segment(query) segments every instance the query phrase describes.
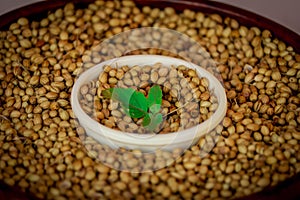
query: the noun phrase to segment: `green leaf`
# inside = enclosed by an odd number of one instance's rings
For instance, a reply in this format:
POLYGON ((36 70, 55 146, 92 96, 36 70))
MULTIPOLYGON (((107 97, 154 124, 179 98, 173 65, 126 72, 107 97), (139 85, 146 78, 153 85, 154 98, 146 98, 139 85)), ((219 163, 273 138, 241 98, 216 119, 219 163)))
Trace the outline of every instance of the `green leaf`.
POLYGON ((125 105, 121 103, 122 104, 120 104, 123 110, 126 115, 130 116, 128 104, 126 107, 125 105))
POLYGON ((159 104, 153 104, 153 106, 152 104, 150 108, 149 108, 152 113, 154 114, 159 112, 161 107, 161 105, 159 104))
POLYGON ((159 112, 162 102, 162 91, 158 85, 154 85, 156 86, 152 86, 149 91, 147 100, 148 102, 148 106, 150 110, 152 113, 156 113, 159 112))
POLYGON ((153 132, 163 121, 163 117, 161 113, 151 114, 151 113, 148 115, 146 115, 143 121, 143 125, 148 131, 153 132), (150 123, 149 121, 150 119, 150 123))
POLYGON ((160 113, 159 113, 155 115, 154 122, 156 126, 160 125, 163 121, 163 115, 160 113))
POLYGON ((145 115, 145 116, 143 120, 142 125, 145 127, 149 125, 151 121, 150 115, 149 114, 145 115))
POLYGON ((133 118, 139 118, 144 117, 142 124, 148 131, 152 132, 162 123, 163 119, 163 115, 159 112, 161 107, 162 101, 162 92, 159 86, 155 86, 151 87, 149 91, 148 98, 145 97, 143 93, 136 91, 131 88, 112 88, 102 91, 102 95, 106 98, 110 98, 113 100, 119 101, 121 104, 121 106, 126 114, 133 118), (149 113, 148 111, 149 108, 149 113))
POLYGON ((132 95, 129 101, 129 112, 131 117, 134 118, 139 118, 144 117, 147 113, 148 108, 147 104, 147 100, 143 93, 135 91, 132 95))
POLYGON ((143 93, 135 91, 133 88, 112 88, 102 91, 102 95, 106 98, 111 98, 112 100, 119 101, 126 114, 134 118, 138 118, 142 117, 146 114, 148 109, 147 104, 147 100, 143 93))
POLYGON ((120 102, 125 105, 129 105, 130 101, 130 99, 135 92, 136 91, 132 88, 114 88, 112 93, 112 97, 111 97, 112 99, 120 102))

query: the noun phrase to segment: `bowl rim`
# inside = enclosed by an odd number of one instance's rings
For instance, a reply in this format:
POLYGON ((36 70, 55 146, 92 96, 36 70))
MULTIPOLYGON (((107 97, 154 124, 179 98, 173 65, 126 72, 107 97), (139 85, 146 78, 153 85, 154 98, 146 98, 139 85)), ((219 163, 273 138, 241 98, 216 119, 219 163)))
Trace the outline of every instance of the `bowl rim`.
POLYGON ((97 64, 89 69, 80 74, 78 78, 75 82, 72 89, 71 96, 71 105, 75 115, 78 119, 80 123, 91 123, 90 127, 94 127, 93 130, 99 133, 99 131, 95 130, 96 127, 101 130, 100 134, 108 138, 115 140, 122 141, 130 139, 130 143, 137 145, 141 144, 141 140, 145 141, 150 141, 154 146, 153 142, 158 145, 162 145, 171 140, 174 142, 175 140, 179 142, 190 141, 191 139, 195 139, 195 137, 201 129, 207 133, 216 127, 211 128, 213 122, 217 126, 221 122, 225 115, 227 110, 227 99, 224 87, 222 85, 218 79, 209 72, 203 68, 193 63, 180 59, 172 57, 159 55, 130 55, 128 56, 124 56, 107 60, 97 64), (113 129, 105 126, 93 119, 85 113, 81 106, 78 99, 81 85, 86 81, 94 80, 91 78, 91 74, 97 74, 97 78, 98 77, 102 67, 106 65, 119 62, 133 62, 142 59, 144 63, 146 59, 154 62, 154 60, 166 60, 175 62, 179 64, 185 64, 187 67, 192 68, 197 70, 197 73, 201 72, 202 77, 207 77, 208 75, 210 79, 214 80, 214 84, 210 81, 210 88, 216 84, 217 87, 221 89, 221 93, 214 93, 217 97, 218 101, 218 107, 211 117, 203 122, 195 126, 180 131, 172 132, 164 134, 143 134, 131 133, 113 129), (155 136, 150 138, 149 140, 149 136, 155 136), (79 109, 75 109, 76 106, 79 109))

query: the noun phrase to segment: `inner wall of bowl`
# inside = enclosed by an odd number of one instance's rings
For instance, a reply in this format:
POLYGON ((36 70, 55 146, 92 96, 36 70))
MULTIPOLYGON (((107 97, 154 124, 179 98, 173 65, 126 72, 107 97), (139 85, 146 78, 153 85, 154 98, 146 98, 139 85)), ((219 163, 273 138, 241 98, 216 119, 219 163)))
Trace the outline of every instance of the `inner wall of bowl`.
POLYGON ((80 123, 86 130, 88 135, 90 135, 99 141, 101 141, 113 148, 116 148, 116 145, 106 141, 111 140, 118 143, 121 147, 126 146, 129 142, 131 147, 137 147, 141 145, 162 146, 168 144, 180 143, 185 147, 188 145, 192 145, 191 142, 195 143, 197 139, 215 128, 221 121, 225 115, 226 112, 227 102, 225 91, 219 81, 209 72, 192 63, 175 58, 165 56, 153 55, 135 55, 131 56, 126 56, 105 61, 95 66, 81 74, 77 81, 75 83, 72 91, 71 102, 75 114, 78 118, 80 123), (79 103, 79 97, 80 87, 92 80, 97 79, 100 73, 102 72, 105 65, 118 66, 127 65, 131 67, 135 65, 143 66, 148 65, 153 65, 159 62, 166 66, 176 65, 184 65, 189 68, 196 69, 199 76, 208 78, 210 85, 209 89, 213 90, 218 100, 218 107, 216 111, 209 119, 198 125, 175 133, 161 134, 154 135, 149 139, 149 134, 144 134, 126 133, 108 128, 89 117, 82 109, 79 103), (105 138, 106 142, 102 140, 105 138))

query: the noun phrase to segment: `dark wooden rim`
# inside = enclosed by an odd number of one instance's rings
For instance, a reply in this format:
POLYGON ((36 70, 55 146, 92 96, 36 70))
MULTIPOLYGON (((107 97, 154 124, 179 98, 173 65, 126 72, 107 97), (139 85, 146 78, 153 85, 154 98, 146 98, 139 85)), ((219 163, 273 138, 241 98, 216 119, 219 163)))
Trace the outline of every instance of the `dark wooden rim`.
MULTIPOLYGON (((217 13, 223 16, 231 17, 238 20, 242 24, 246 26, 255 26, 264 29, 269 29, 274 35, 274 36, 292 46, 298 54, 300 51, 300 36, 296 33, 281 25, 273 21, 261 16, 245 10, 232 6, 217 2, 202 0, 196 1, 198 0, 134 0, 140 6, 152 6, 162 8, 169 6, 174 8, 177 10, 183 10, 187 8, 196 11, 200 11, 204 13, 217 13)), ((12 11, 0 16, 0 30, 7 28, 7 26, 21 17, 38 18, 46 15, 50 11, 63 6, 68 2, 72 2, 79 6, 92 2, 94 0, 53 0, 49 1, 44 1, 35 3, 12 11)), ((300 199, 300 174, 298 173, 297 175, 281 183, 274 187, 267 188, 261 192, 246 197, 240 198, 247 200, 253 199, 258 200, 290 199, 300 199)), ((18 193, 19 190, 14 187, 12 189, 0 183, 0 197, 2 197, 1 190, 9 190, 9 192, 18 193)), ((32 195, 28 196, 24 195, 17 198, 23 200, 32 199, 32 195)), ((3 196, 7 198, 11 196, 3 196)))

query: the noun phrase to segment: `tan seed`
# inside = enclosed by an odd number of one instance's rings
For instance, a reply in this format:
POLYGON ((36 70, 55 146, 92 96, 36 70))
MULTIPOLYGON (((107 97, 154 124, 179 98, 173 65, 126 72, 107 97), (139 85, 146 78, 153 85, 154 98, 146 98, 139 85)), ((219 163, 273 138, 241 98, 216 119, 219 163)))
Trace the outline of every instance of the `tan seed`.
POLYGON ((267 157, 266 162, 267 164, 272 165, 277 163, 277 159, 275 157, 271 156, 272 157, 267 157))
POLYGON ((152 74, 151 72, 151 77, 150 77, 152 82, 155 83, 156 83, 156 82, 158 79, 158 73, 157 72, 153 72, 152 74))
POLYGON ((238 148, 239 152, 243 154, 246 154, 247 152, 247 147, 244 145, 239 145, 238 148))
POLYGON ((261 128, 260 127, 259 125, 254 123, 249 123, 251 124, 247 124, 246 127, 248 129, 252 131, 257 131, 261 128))
POLYGON ((270 180, 267 178, 263 177, 258 180, 257 185, 261 187, 265 187, 269 185, 270 184, 270 180))
MULTIPOLYGON (((164 68, 160 68, 158 72, 158 73, 160 77, 164 77, 167 76, 169 70, 167 68, 163 67, 164 68)), ((173 71, 172 69, 171 71, 173 71)), ((175 71, 176 73, 176 70, 175 71)))
POLYGON ((28 176, 28 180, 31 182, 36 182, 40 180, 40 176, 36 174, 31 174, 28 176))

